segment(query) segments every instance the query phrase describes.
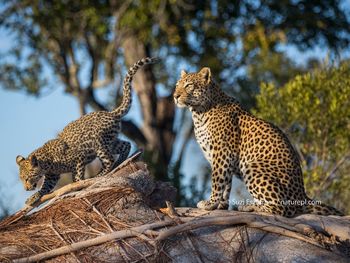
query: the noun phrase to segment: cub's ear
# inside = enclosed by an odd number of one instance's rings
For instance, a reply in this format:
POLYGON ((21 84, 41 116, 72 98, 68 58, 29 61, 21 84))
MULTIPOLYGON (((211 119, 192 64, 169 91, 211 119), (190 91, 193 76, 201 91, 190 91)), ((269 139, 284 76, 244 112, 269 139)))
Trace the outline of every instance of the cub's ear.
POLYGON ((25 158, 23 156, 19 155, 16 157, 16 162, 19 166, 21 162, 25 160, 25 158))
POLYGON ((184 77, 187 73, 183 70, 181 70, 181 77, 184 77))
POLYGON ((38 165, 38 161, 36 156, 34 154, 30 159, 31 164, 33 167, 37 167, 38 165))
POLYGON ((209 84, 211 80, 211 72, 210 68, 206 67, 202 68, 199 72, 199 73, 202 77, 202 78, 205 82, 205 83, 209 84))

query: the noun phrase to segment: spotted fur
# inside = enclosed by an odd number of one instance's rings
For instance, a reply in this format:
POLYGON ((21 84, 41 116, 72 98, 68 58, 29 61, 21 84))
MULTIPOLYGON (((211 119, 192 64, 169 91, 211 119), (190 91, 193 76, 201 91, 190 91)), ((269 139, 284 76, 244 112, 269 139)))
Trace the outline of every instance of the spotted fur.
POLYGON ((243 109, 235 99, 225 94, 214 81, 209 68, 204 68, 197 73, 187 73, 182 71, 181 76, 176 85, 174 96, 175 103, 180 107, 187 107, 192 113, 195 136, 212 168, 212 188, 210 199, 201 201, 196 206, 208 210, 228 208, 232 177, 236 175, 242 178, 249 192, 257 202, 252 205, 238 207, 242 211, 259 211, 292 217, 301 213, 332 214, 342 214, 334 208, 312 202, 305 193, 300 162, 298 155, 285 134, 277 127, 270 123, 255 117, 243 109))
POLYGON ((83 179, 85 170, 85 166, 96 158, 99 158, 102 164, 102 169, 98 175, 101 176, 109 172, 113 166, 117 166, 128 157, 131 143, 118 139, 117 135, 121 130, 121 118, 126 115, 130 108, 132 99, 131 92, 131 84, 133 77, 139 68, 145 65, 155 63, 157 59, 153 58, 144 58, 135 63, 129 70, 124 80, 123 89, 123 97, 121 105, 111 112, 103 111, 90 113, 67 125, 56 139, 50 140, 41 147, 32 152, 27 159, 21 156, 17 156, 16 161, 19 167, 20 173, 20 178, 23 183, 26 190, 34 190, 39 180, 44 176, 44 182, 40 190, 27 200, 26 204, 31 205, 54 188, 61 174, 71 172, 73 180, 76 181, 83 179), (118 155, 116 161, 113 155, 118 155))

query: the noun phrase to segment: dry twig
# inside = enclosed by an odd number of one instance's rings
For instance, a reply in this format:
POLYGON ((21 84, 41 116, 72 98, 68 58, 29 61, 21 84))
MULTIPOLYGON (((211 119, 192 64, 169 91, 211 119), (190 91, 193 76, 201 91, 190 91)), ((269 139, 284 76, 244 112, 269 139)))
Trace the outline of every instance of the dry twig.
POLYGON ((109 241, 117 239, 122 239, 136 236, 136 233, 142 233, 147 230, 162 227, 170 225, 174 222, 167 220, 166 221, 162 221, 144 225, 132 228, 114 232, 107 234, 91 239, 75 243, 65 246, 32 256, 23 258, 16 259, 12 262, 19 263, 30 262, 34 262, 43 260, 64 254, 70 253, 81 249, 102 244, 109 241))

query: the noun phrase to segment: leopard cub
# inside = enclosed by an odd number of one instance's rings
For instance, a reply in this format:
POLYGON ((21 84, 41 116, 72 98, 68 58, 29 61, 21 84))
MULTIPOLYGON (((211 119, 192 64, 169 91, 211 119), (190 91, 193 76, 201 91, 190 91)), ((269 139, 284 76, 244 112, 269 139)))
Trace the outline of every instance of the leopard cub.
POLYGON ((127 158, 131 147, 129 142, 118 139, 118 134, 121 130, 121 119, 129 111, 131 104, 131 84, 133 77, 139 68, 145 65, 154 63, 158 60, 154 58, 143 58, 134 64, 128 71, 123 84, 123 98, 120 106, 110 112, 102 111, 90 113, 67 125, 59 135, 31 153, 27 158, 21 156, 17 156, 16 161, 19 167, 20 174, 20 178, 23 183, 26 190, 34 190, 39 180, 44 177, 43 185, 39 191, 26 200, 26 205, 32 205, 44 195, 50 192, 55 186, 61 174, 71 172, 74 182, 83 179, 85 166, 97 157, 102 162, 102 170, 99 172, 98 177, 110 172, 113 166, 117 166, 127 158), (118 155, 116 161, 113 155, 118 155))
POLYGON ((292 217, 303 213, 332 214, 342 214, 334 208, 321 204, 315 204, 305 193, 300 162, 298 155, 285 134, 277 127, 270 123, 255 117, 241 107, 235 99, 225 94, 214 81, 209 68, 204 68, 197 73, 191 73, 181 72, 181 78, 177 81, 174 97, 175 103, 180 107, 187 107, 192 113, 195 135, 198 142, 212 168, 212 189, 210 199, 199 202, 196 207, 208 210, 228 208, 232 177, 236 175, 243 179, 248 190, 257 202, 253 205, 238 207, 243 211, 260 211, 292 217))

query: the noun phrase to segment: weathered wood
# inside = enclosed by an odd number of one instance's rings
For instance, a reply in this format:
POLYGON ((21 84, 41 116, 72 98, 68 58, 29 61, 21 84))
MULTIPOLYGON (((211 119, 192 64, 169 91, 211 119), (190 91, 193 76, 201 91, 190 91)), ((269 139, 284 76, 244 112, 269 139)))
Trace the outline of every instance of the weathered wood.
POLYGON ((151 230, 153 229, 170 225, 173 223, 170 219, 165 221, 161 221, 132 228, 124 230, 117 231, 97 237, 92 239, 86 240, 57 248, 49 251, 28 257, 13 260, 14 263, 36 262, 57 256, 70 253, 75 251, 93 246, 99 245, 113 240, 124 239, 130 237, 138 237, 147 230, 151 230))
POLYGON ((234 261, 251 262, 290 262, 319 262, 320 260, 332 262, 348 262, 350 254, 350 217, 303 215, 296 218, 288 218, 272 215, 219 210, 207 211, 194 208, 174 208, 170 201, 175 200, 175 189, 165 182, 154 182, 143 162, 129 162, 122 167, 103 177, 86 180, 76 185, 72 184, 52 194, 49 202, 31 214, 22 213, 20 217, 10 223, 1 223, 0 232, 0 261, 31 262, 46 260, 53 262, 69 262, 102 261, 107 262, 152 261, 157 260, 167 262, 230 262, 234 261), (157 207, 167 207, 166 209, 157 210, 157 207))

